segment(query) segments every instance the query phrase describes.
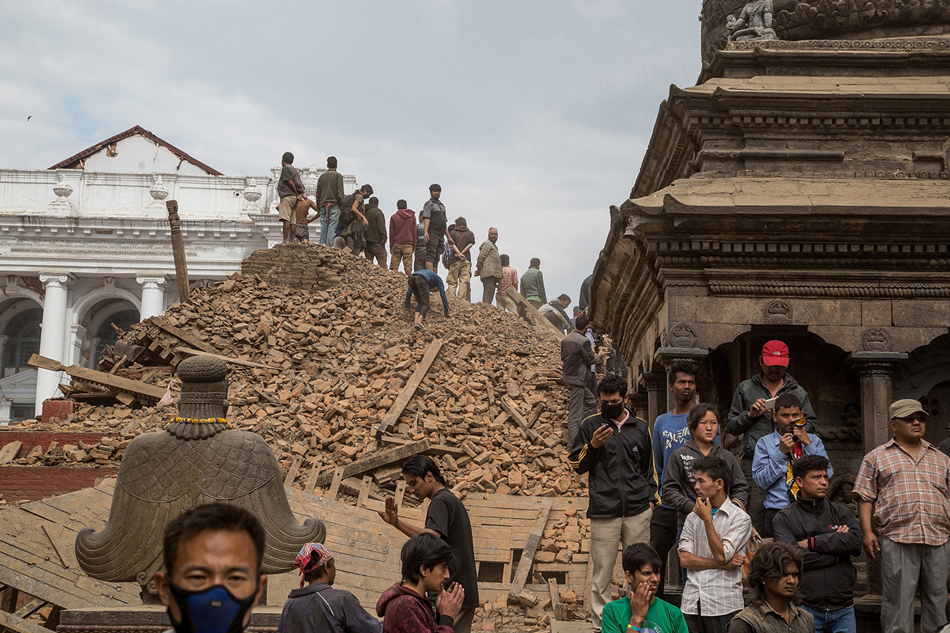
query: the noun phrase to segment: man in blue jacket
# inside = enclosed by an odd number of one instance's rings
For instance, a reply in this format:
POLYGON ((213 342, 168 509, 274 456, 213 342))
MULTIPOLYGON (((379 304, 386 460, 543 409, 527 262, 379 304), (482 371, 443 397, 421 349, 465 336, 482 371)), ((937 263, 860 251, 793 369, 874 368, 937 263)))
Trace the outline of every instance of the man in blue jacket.
MULTIPOLYGON (((760 439, 756 444, 752 468, 753 478, 757 486, 765 492, 764 506, 765 510, 763 538, 773 537, 773 519, 778 512, 787 507, 798 492, 798 485, 794 482, 793 469, 795 462, 807 455, 820 455, 828 458, 821 439, 805 430, 806 422, 799 399, 793 394, 787 393, 778 397, 775 403, 775 416, 776 430, 760 439)), ((830 464, 827 469, 829 478, 834 474, 830 464)))
POLYGON ((591 522, 590 554, 592 565, 591 600, 591 618, 595 631, 601 631, 602 610, 611 597, 610 583, 621 541, 625 550, 630 544, 648 542, 650 522, 654 505, 659 499, 649 428, 644 420, 637 418, 627 410, 627 385, 625 379, 609 374, 597 387, 601 413, 590 416, 582 422, 570 452, 569 462, 577 473, 588 473, 589 500, 588 517, 591 522))
POLYGON ((407 310, 411 309, 411 297, 415 296, 417 303, 414 315, 414 327, 419 330, 424 329, 423 320, 429 309, 429 294, 438 288, 441 298, 445 317, 449 317, 449 307, 444 285, 441 279, 434 271, 422 269, 414 272, 408 279, 409 288, 407 291, 404 305, 407 310))

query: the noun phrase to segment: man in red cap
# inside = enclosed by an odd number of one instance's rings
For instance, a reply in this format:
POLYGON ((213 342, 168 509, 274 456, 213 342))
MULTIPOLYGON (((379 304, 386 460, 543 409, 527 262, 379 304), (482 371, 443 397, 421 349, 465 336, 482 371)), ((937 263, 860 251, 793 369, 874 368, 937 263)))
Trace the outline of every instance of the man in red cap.
MULTIPOLYGON (((759 439, 773 432, 776 428, 772 418, 772 406, 767 402, 787 393, 794 394, 801 404, 801 410, 806 420, 806 432, 814 433, 817 423, 817 418, 811 405, 807 393, 787 371, 789 363, 789 348, 783 341, 771 340, 764 344, 759 360, 760 372, 740 384, 735 393, 727 420, 726 431, 736 436, 742 436, 740 451, 740 462, 747 481, 753 481, 752 466, 756 445, 759 439)), ((748 511, 754 527, 759 533, 771 531, 765 529, 764 490, 754 485, 749 489, 750 495, 748 511)))

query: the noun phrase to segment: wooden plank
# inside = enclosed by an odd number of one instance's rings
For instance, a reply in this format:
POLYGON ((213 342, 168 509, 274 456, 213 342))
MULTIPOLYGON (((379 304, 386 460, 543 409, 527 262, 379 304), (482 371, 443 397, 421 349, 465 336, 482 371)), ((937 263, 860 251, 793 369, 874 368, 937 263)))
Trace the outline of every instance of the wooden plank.
POLYGON ((369 497, 370 488, 372 483, 372 477, 367 475, 363 477, 357 504, 358 507, 364 507, 365 504, 369 497))
POLYGON ((57 361, 33 353, 28 363, 32 366, 53 371, 63 371, 75 378, 101 385, 156 401, 160 400, 165 394, 165 388, 149 385, 139 381, 123 378, 94 370, 74 365, 64 366, 57 361))
POLYGON ((30 622, 11 613, 7 613, 0 611, 0 626, 16 633, 50 633, 49 630, 37 624, 30 622))
POLYGON ((547 497, 544 504, 539 512, 531 532, 526 542, 511 586, 509 590, 509 600, 518 601, 528 579, 530 569, 553 505, 553 499, 547 497))
POLYGON ((517 408, 513 401, 506 395, 501 398, 500 402, 502 407, 515 422, 518 426, 522 428, 531 441, 537 443, 541 441, 539 434, 531 429, 527 421, 517 408))
POLYGON ((564 334, 546 318, 518 292, 515 288, 511 287, 506 292, 509 298, 513 300, 518 305, 523 307, 528 318, 535 326, 557 337, 559 340, 564 338, 564 334))
POLYGON ((311 469, 308 476, 305 488, 305 492, 312 494, 316 486, 316 482, 319 471, 318 466, 314 465, 311 469))
POLYGON ((406 482, 403 478, 397 482, 396 489, 395 498, 397 507, 402 507, 403 501, 405 495, 406 487, 406 482))
POLYGON ((170 324, 164 317, 156 316, 147 321, 189 345, 193 348, 211 354, 215 354, 217 350, 193 336, 177 327, 170 324))
POLYGON ((13 615, 20 618, 27 618, 39 610, 44 606, 48 604, 48 602, 41 599, 34 599, 16 611, 13 615))
POLYGON ((178 347, 174 349, 178 353, 194 356, 195 355, 211 357, 231 364, 255 368, 280 370, 281 368, 236 358, 185 347, 178 347))
POLYGON ((337 467, 334 471, 332 478, 332 482, 327 497, 331 501, 335 501, 340 489, 344 475, 344 467, 337 467))
POLYGON ((302 463, 302 459, 300 455, 295 456, 295 457, 291 467, 290 468, 284 481, 284 486, 292 486, 297 476, 300 467, 302 463))
MULTIPOLYGON (((368 457, 360 459, 343 467, 343 478, 352 477, 424 452, 429 449, 430 443, 427 438, 416 442, 378 452, 368 457)), ((324 473, 317 478, 317 486, 323 486, 330 482, 333 476, 328 473, 324 473)))
POLYGON ((422 360, 414 371, 406 385, 400 393, 395 402, 389 410, 381 423, 376 428, 377 439, 389 428, 397 422, 418 388, 442 347, 443 343, 442 339, 435 339, 430 343, 422 360))

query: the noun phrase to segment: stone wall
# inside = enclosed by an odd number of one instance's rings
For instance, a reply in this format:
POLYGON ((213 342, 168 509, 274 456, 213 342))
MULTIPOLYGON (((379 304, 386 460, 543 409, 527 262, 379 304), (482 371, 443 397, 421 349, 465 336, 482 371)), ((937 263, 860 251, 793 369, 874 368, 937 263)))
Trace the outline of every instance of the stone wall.
POLYGON ((268 283, 313 292, 339 285, 343 278, 344 266, 340 258, 328 258, 314 255, 314 247, 306 245, 286 245, 282 244, 270 249, 255 251, 242 262, 242 275, 255 275, 268 283))

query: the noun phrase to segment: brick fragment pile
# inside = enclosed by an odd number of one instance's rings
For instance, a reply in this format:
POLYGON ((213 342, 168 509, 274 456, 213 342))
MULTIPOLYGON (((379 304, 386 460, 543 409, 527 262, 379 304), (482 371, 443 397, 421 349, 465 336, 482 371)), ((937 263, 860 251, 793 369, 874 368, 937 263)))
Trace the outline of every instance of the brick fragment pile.
MULTIPOLYGON (((268 365, 272 370, 230 365, 229 418, 235 427, 261 433, 286 468, 300 457, 297 486, 302 488, 312 468, 322 473, 401 443, 428 438, 431 444, 455 449, 439 458, 450 484, 459 491, 538 496, 585 494, 570 470, 563 439, 568 391, 560 382, 559 343, 516 316, 493 307, 450 300, 450 317, 443 317, 438 293, 434 294, 425 332, 411 329, 411 314, 403 307, 407 278, 342 252, 317 246, 282 246, 253 254, 244 267, 256 273, 236 275, 211 287, 195 289, 188 304, 174 306, 165 316, 166 322, 200 340, 222 355, 268 365), (379 443, 372 428, 383 419, 435 337, 443 341, 442 349, 399 421, 379 443), (508 399, 539 436, 531 441, 501 408, 502 397, 508 399)), ((162 428, 177 412, 175 407, 128 408, 121 405, 97 406, 86 404, 64 420, 45 425, 29 422, 34 428, 49 430, 107 430, 121 434, 120 444, 140 433, 162 428)), ((398 473, 375 472, 373 498, 394 487, 398 473)), ((133 364, 122 371, 143 371, 155 385, 168 385, 169 374, 133 364)), ((99 464, 120 459, 121 446, 106 459, 109 446, 85 453, 99 464)), ((135 343, 134 331, 122 337, 135 343)))

